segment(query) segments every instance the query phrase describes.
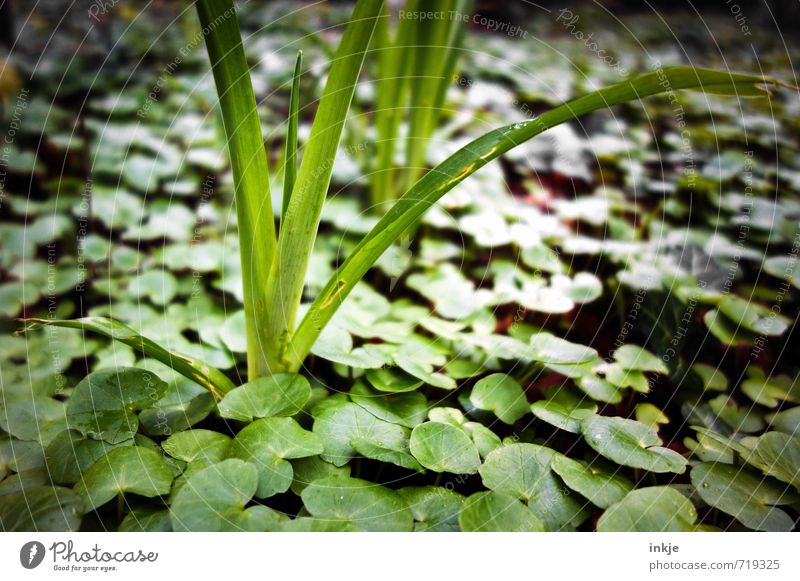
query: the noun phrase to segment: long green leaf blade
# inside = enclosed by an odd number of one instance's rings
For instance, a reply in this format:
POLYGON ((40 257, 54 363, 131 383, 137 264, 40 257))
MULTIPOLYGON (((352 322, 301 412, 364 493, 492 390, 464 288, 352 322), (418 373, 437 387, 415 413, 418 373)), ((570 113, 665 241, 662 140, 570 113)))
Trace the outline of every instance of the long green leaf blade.
POLYGON ((208 389, 217 399, 221 399, 226 393, 235 387, 231 381, 225 374, 201 361, 166 349, 148 338, 137 334, 133 329, 113 319, 102 317, 88 317, 70 320, 31 318, 20 320, 26 324, 25 332, 33 330, 41 326, 48 325, 59 327, 73 328, 98 333, 127 345, 144 355, 157 360, 173 369, 177 372, 208 389))
POLYGON ((306 273, 331 175, 333 164, 350 104, 372 34, 383 3, 373 0, 359 0, 337 50, 304 151, 294 188, 281 228, 277 259, 273 266, 268 297, 269 310, 266 315, 268 331, 265 347, 270 373, 283 370, 282 354, 294 328, 303 290, 306 273))
POLYGON ((295 64, 291 93, 284 159, 285 159, 283 191, 281 221, 284 218, 286 213, 294 186, 297 170, 296 160, 297 148, 298 119, 299 99, 299 84, 303 55, 302 51, 298 51, 295 64))
MULTIPOLYGON (((457 64, 460 46, 466 26, 462 18, 429 19, 421 22, 417 28, 414 46, 411 50, 412 74, 409 129, 406 147, 406 163, 404 188, 409 188, 417 181, 424 170, 429 141, 440 119, 447 90, 452 82, 452 78, 457 64)), ((425 8, 447 14, 469 14, 471 1, 466 0, 438 0, 425 8)))
MULTIPOLYGON (((394 199, 396 190, 394 159, 397 146, 397 134, 403 117, 408 89, 408 70, 412 62, 407 52, 413 48, 415 33, 415 20, 409 19, 400 19, 393 38, 392 36, 388 12, 384 10, 375 30, 375 50, 377 54, 377 71, 375 81, 375 89, 376 97, 374 121, 377 133, 375 163, 371 179, 371 197, 373 206, 378 206, 388 200, 394 199)), ((410 0, 405 9, 412 13, 419 11, 420 0, 410 0)))
MULTIPOLYGON (((466 24, 462 17, 458 25, 451 26, 448 30, 448 36, 445 45, 447 48, 447 58, 443 62, 442 82, 436 83, 436 94, 433 107, 440 117, 448 89, 454 80, 458 66, 459 58, 463 44, 467 28, 466 24)), ((474 0, 456 0, 455 5, 455 10, 463 15, 469 14, 473 11, 474 4, 474 0)))
POLYGON ((498 128, 474 140, 430 171, 415 184, 359 243, 348 258, 333 275, 305 315, 294 336, 288 353, 289 369, 298 369, 318 336, 344 299, 389 246, 396 240, 440 198, 457 184, 492 160, 520 144, 551 128, 587 113, 621 103, 675 90, 688 89, 717 94, 735 95, 739 97, 769 95, 766 85, 787 86, 778 80, 767 77, 684 67, 670 67, 639 75, 576 99, 553 109, 532 120, 498 128))
POLYGON ((268 337, 265 333, 265 298, 268 279, 276 248, 276 236, 269 187, 269 180, 266 156, 256 104, 240 34, 236 12, 232 0, 198 0, 196 5, 213 71, 233 173, 243 278, 244 304, 248 352, 248 375, 253 379, 266 373, 266 366, 261 345, 268 337))

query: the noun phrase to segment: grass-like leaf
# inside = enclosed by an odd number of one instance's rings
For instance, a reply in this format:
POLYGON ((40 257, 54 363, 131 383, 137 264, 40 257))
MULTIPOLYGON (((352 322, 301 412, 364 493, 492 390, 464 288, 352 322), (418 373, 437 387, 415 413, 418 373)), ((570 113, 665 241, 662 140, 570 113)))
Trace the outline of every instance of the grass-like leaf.
POLYGON ((769 95, 767 85, 785 85, 774 78, 682 66, 660 69, 635 76, 561 105, 531 120, 498 128, 474 140, 430 171, 409 190, 359 243, 347 259, 329 280, 302 320, 293 338, 287 357, 288 370, 297 370, 316 339, 342 302, 381 255, 442 196, 486 164, 509 150, 551 128, 590 112, 624 102, 672 91, 685 89, 744 97, 769 95))
POLYGON ((281 220, 285 216, 294 186, 297 170, 296 161, 297 145, 299 95, 299 84, 303 55, 302 51, 298 51, 295 64, 290 101, 289 116, 287 124, 287 130, 284 159, 285 159, 283 189, 282 207, 281 220))
MULTIPOLYGON (((466 25, 463 19, 457 17, 417 21, 410 18, 399 19, 395 35, 391 34, 388 14, 382 16, 375 33, 375 49, 377 53, 376 100, 374 119, 377 134, 375 164, 371 182, 371 201, 373 205, 385 211, 384 203, 398 197, 404 187, 410 187, 423 172, 429 140, 440 120, 446 95, 455 71, 466 25), (404 168, 399 169, 395 167, 399 128, 406 112, 408 112, 409 131, 406 139, 404 168)), ((423 3, 419 0, 411 0, 406 7, 406 12, 432 11, 445 14, 468 14, 472 6, 472 0, 437 0, 423 3)))
MULTIPOLYGON (((394 198, 395 180, 396 170, 394 166, 394 159, 397 146, 397 135, 402 120, 408 87, 408 72, 411 61, 405 49, 413 45, 414 33, 414 21, 410 19, 401 19, 393 37, 388 12, 384 10, 376 28, 374 44, 377 57, 377 72, 375 82, 376 99, 374 121, 377 134, 375 164, 371 178, 371 193, 373 205, 379 205, 383 202, 394 198)), ((420 0, 410 0, 407 7, 408 11, 412 12, 419 9, 420 0)))
POLYGON ((276 235, 271 203, 266 155, 254 94, 242 44, 236 13, 232 0, 198 0, 196 5, 213 71, 233 173, 243 278, 244 305, 248 351, 248 375, 253 379, 264 374, 267 370, 262 347, 269 337, 264 330, 266 322, 264 301, 268 279, 276 248, 276 235))
POLYGON ((143 355, 153 358, 168 366, 177 372, 208 389, 217 399, 221 399, 224 395, 235 387, 229 378, 219 370, 201 361, 169 350, 149 339, 136 333, 133 329, 115 320, 103 317, 88 317, 70 320, 31 318, 21 320, 26 324, 25 331, 29 331, 45 325, 78 329, 95 332, 128 345, 143 355))
POLYGON ((292 194, 282 223, 277 258, 273 266, 267 299, 268 309, 266 313, 267 340, 264 345, 271 373, 284 370, 282 356, 295 324, 310 256, 315 240, 322 208, 327 193, 334 161, 344 125, 363 62, 382 4, 372 0, 360 0, 357 4, 336 52, 304 152, 292 194))
MULTIPOLYGON (((431 19, 423 20, 417 28, 410 59, 413 64, 410 103, 409 133, 407 138, 404 182, 400 185, 405 189, 410 188, 423 173, 429 141, 440 119, 447 91, 452 82, 452 78, 458 61, 459 50, 466 26, 462 18, 453 18, 431 19)), ((467 0, 438 0, 434 4, 437 11, 448 14, 469 14, 471 2, 467 0)), ((434 9, 426 4, 426 10, 434 9)))

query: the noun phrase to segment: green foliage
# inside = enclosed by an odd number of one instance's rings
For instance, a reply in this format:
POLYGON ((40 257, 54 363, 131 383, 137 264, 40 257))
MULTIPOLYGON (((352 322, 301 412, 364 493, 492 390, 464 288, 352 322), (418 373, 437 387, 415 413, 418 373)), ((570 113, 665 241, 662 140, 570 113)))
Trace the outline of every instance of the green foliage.
POLYGON ((302 409, 311 396, 311 388, 306 378, 297 374, 280 373, 257 379, 234 389, 225 396, 219 403, 219 411, 221 416, 225 418, 249 422, 255 419, 277 416, 292 416, 302 409))
POLYGON ((662 442, 654 429, 637 421, 616 417, 594 415, 582 420, 582 431, 587 442, 598 453, 619 464, 656 472, 674 472, 679 474, 685 471, 686 459, 676 452, 660 446, 662 442))
POLYGON ((232 0, 200 0, 196 5, 216 85, 223 89, 219 91, 219 104, 234 178, 248 351, 248 374, 253 380, 270 370, 260 344, 268 331, 264 300, 277 243, 274 224, 271 213, 270 183, 257 108, 234 6, 232 0))
POLYGON ((407 502, 395 491, 360 479, 338 476, 332 476, 312 482, 301 494, 306 509, 316 519, 333 523, 337 527, 350 528, 361 531, 412 531, 414 519, 407 502))
POLYGON ((342 466, 348 463, 350 459, 358 454, 360 448, 365 456, 413 467, 418 465, 408 450, 410 433, 406 427, 380 419, 357 404, 340 400, 321 403, 314 411, 314 432, 323 440, 324 452, 321 457, 337 466, 342 466))
POLYGON ((124 493, 134 493, 142 496, 151 497, 166 495, 170 492, 173 475, 160 453, 153 450, 137 446, 131 446, 114 449, 98 459, 84 475, 75 487, 75 491, 84 499, 85 510, 93 510, 124 493))
POLYGON ((797 498, 796 494, 787 494, 785 489, 771 481, 758 478, 742 468, 726 464, 702 463, 693 468, 691 474, 692 482, 701 498, 711 506, 731 515, 747 527, 754 530, 775 531, 791 531, 794 525, 793 519, 782 510, 773 505, 793 503, 797 498))
POLYGON ((149 403, 158 401, 166 390, 167 386, 162 380, 153 374, 144 370, 133 368, 103 370, 90 374, 77 385, 67 405, 67 419, 70 427, 77 430, 86 436, 112 444, 117 444, 133 438, 138 429, 138 417, 134 412, 144 408, 149 403))
POLYGON ((293 418, 265 418, 253 422, 239 432, 231 443, 227 453, 230 457, 242 459, 256 466, 258 470, 258 485, 255 496, 265 498, 288 490, 293 480, 293 468, 288 459, 303 458, 320 454, 324 451, 322 439, 317 434, 304 430, 293 418))
POLYGON ((449 472, 457 474, 474 474, 480 466, 480 459, 478 449, 468 435, 462 430, 455 426, 446 423, 434 422, 426 422, 414 428, 411 434, 409 444, 412 455, 425 467, 436 472, 449 472))
POLYGON ((20 490, 4 496, 0 505, 0 529, 7 532, 15 531, 24 532, 36 531, 50 532, 78 531, 84 510, 83 502, 80 496, 71 489, 51 486, 43 486, 24 490, 20 490))
POLYGON ((467 499, 464 507, 459 516, 459 524, 462 531, 469 532, 543 532, 545 528, 541 520, 527 507, 513 497, 492 491, 475 493, 467 499))
POLYGON ((422 487, 409 487, 403 488, 398 491, 401 497, 406 501, 412 512, 414 519, 414 532, 455 532, 459 530, 458 520, 465 503, 465 498, 459 494, 441 487, 429 486, 422 487))
POLYGON ((125 344, 139 351, 145 356, 150 357, 167 365, 179 373, 205 387, 216 396, 220 397, 234 387, 233 383, 221 372, 196 359, 172 351, 148 339, 137 334, 131 329, 117 321, 102 317, 90 317, 72 320, 42 319, 27 319, 29 331, 39 325, 51 325, 81 329, 98 333, 125 344))
MULTIPOLYGON (((261 31, 270 7, 234 9, 230 0, 197 2, 217 92, 199 79, 208 73, 206 58, 188 57, 144 115, 136 115, 148 83, 135 76, 122 94, 92 94, 81 118, 87 141, 66 147, 77 121, 70 102, 35 97, 8 168, 12 177, 0 227, 0 311, 24 320, 26 335, 0 334, 0 530, 241 531, 601 531, 792 530, 800 507, 800 402, 797 367, 790 358, 797 277, 791 270, 800 185, 796 172, 764 162, 766 150, 790 160, 798 148, 794 125, 774 126, 764 111, 794 111, 777 96, 762 104, 724 97, 766 96, 772 78, 677 66, 631 76, 599 90, 596 82, 610 77, 590 62, 575 76, 554 59, 527 63, 538 51, 515 51, 500 37, 489 61, 460 36, 483 42, 487 36, 454 20, 389 24, 391 10, 376 2, 359 1, 348 20, 338 3, 314 13, 331 27, 326 35, 295 36, 307 23, 292 15, 261 31), (672 164, 654 164, 660 152, 681 154, 672 103, 678 98, 697 132, 699 187, 690 186, 672 164), (91 205, 85 208, 83 175, 70 170, 54 181, 53 153, 91 161, 91 205), (630 101, 638 106, 621 108, 626 140, 615 139, 598 111, 630 101), (347 152, 367 142, 368 171, 362 175, 347 152), (452 86, 458 55, 476 86, 452 86), (583 139, 569 122, 584 115, 599 139, 583 139), (398 200, 381 218, 362 197, 398 200), (737 147, 758 142, 751 169, 737 147), (557 98, 542 92, 540 81, 569 88, 557 98), (702 131, 710 104, 720 136, 702 131), (27 197, 13 191, 22 176, 35 185, 27 197), (752 171, 754 196, 741 196, 745 172, 752 171), (667 98, 648 101, 643 118, 637 99, 667 92, 667 98), (528 120, 518 119, 527 106, 548 110, 528 120), (514 72, 535 65, 535 85, 514 72), (48 155, 34 155, 28 143, 46 142, 48 155), (552 144, 530 140, 551 128, 552 144), (705 92, 699 100, 674 92, 682 89, 705 92), (282 177, 282 200, 269 197, 282 177), (74 230, 88 218, 86 237, 74 230), (402 146, 406 168, 395 167, 402 146)), ((467 1, 435 3, 466 15, 467 1)))
POLYGON ((412 186, 424 171, 426 164, 426 154, 432 136, 445 113, 444 105, 448 90, 455 78, 465 30, 467 25, 463 18, 449 17, 454 14, 469 15, 473 3, 468 0, 437 0, 431 3, 411 0, 405 8, 408 13, 432 11, 439 14, 447 14, 448 18, 430 19, 401 18, 392 32, 389 17, 385 10, 376 29, 373 46, 377 52, 376 91, 374 121, 377 132, 374 163, 368 165, 372 172, 371 205, 373 210, 385 211, 386 205, 412 186), (400 168, 396 166, 397 150, 404 144, 404 160, 400 168), (405 117, 408 124, 408 134, 403 138, 398 134, 405 117))
POLYGON ((754 443, 752 449, 745 457, 746 462, 760 469, 764 474, 772 476, 783 482, 790 484, 796 489, 800 490, 800 437, 778 432, 768 432, 759 437, 754 443))
POLYGON ((261 505, 244 508, 255 493, 258 485, 257 469, 253 464, 237 459, 228 459, 212 465, 192 475, 174 497, 170 512, 171 528, 176 531, 206 531, 210 532, 271 530, 277 527, 282 520, 281 515, 261 505))
MULTIPOLYGON (((297 367, 291 363, 296 351, 291 343, 304 287, 306 274, 333 168, 333 163, 360 72, 382 3, 360 0, 356 5, 333 60, 308 139, 303 151, 303 158, 298 170, 294 187, 282 221, 276 259, 269 276, 265 298, 266 304, 261 314, 266 323, 266 332, 262 340, 270 372, 296 371, 297 367)), ((218 83, 218 92, 226 91, 226 85, 218 83)))
POLYGON ((286 213, 294 187, 297 169, 296 165, 299 115, 299 86, 302 63, 302 51, 298 51, 293 77, 292 89, 290 98, 289 117, 287 123, 287 132, 284 157, 284 175, 281 220, 285 218, 286 213))
POLYGON ((493 374, 478 381, 470 394, 470 401, 476 408, 493 411, 500 420, 508 424, 513 424, 529 411, 529 407, 521 386, 511 377, 501 374, 493 374))
POLYGON ((483 483, 487 488, 523 501, 544 524, 547 530, 553 531, 567 529, 577 526, 584 520, 586 515, 580 502, 571 497, 552 469, 552 464, 557 455, 555 451, 547 447, 531 444, 508 444, 496 449, 487 456, 480 470, 483 483))
POLYGON ((574 460, 565 456, 558 456, 553 459, 551 467, 569 487, 582 495, 595 505, 604 509, 621 500, 633 488, 633 484, 628 481, 625 477, 607 470, 594 464, 590 464, 574 460))
POLYGON ((635 532, 639 531, 662 532, 689 532, 696 529, 697 512, 691 501, 675 489, 667 486, 639 488, 629 492, 623 499, 609 507, 598 520, 597 530, 603 532, 635 532))

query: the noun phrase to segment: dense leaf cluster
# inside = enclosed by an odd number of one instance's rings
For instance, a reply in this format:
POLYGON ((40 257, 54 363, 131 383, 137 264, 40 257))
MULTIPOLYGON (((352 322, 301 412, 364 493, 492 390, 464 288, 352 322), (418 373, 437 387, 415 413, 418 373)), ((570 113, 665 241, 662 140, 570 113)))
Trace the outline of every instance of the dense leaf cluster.
MULTIPOLYGON (((4 322, 0 345, 0 530, 245 531, 597 531, 793 530, 800 505, 800 390, 792 334, 797 313, 800 167, 796 167, 797 125, 774 122, 786 107, 778 96, 766 104, 719 97, 680 96, 687 113, 694 117, 701 168, 690 184, 678 162, 655 170, 657 155, 680 160, 681 136, 670 102, 648 101, 648 119, 635 109, 621 110, 632 129, 622 136, 609 117, 596 113, 591 139, 565 124, 548 140, 528 142, 447 193, 417 225, 417 241, 392 245, 324 327, 301 371, 244 380, 248 348, 231 174, 211 111, 213 91, 200 53, 189 56, 156 101, 147 96, 160 71, 144 68, 132 80, 109 78, 110 89, 89 99, 81 138, 72 133, 77 117, 70 105, 38 95, 27 105, 0 224, 0 309, 5 317, 37 317, 44 326, 20 336, 17 322, 4 322), (90 160, 90 205, 84 197, 87 182, 73 156, 90 160), (718 134, 702 138, 710 106, 718 134), (64 319, 97 335, 49 325, 64 319), (767 162, 776 147, 786 166, 767 162), (32 149, 40 138, 52 157, 32 149), (23 194, 26 179, 37 187, 23 194)), ((591 79, 576 75, 556 100, 551 89, 565 73, 544 48, 532 55, 509 39, 483 39, 487 51, 461 56, 474 81, 452 87, 438 140, 454 144, 429 149, 427 163, 434 165, 489 127, 526 119, 517 102, 551 105, 610 78, 602 63, 585 63, 591 79), (518 75, 524 64, 549 82, 518 75)), ((379 217, 365 209, 372 155, 355 146, 371 138, 356 122, 346 128, 331 182, 346 189, 327 202, 305 281, 303 313, 379 217)), ((288 19, 284 29, 257 34, 246 44, 257 92, 297 80, 289 58, 263 62, 257 56, 289 43, 304 23, 288 19)), ((281 91, 258 110, 270 144, 284 134, 273 113, 290 91, 281 91)), ((313 66, 327 63, 325 38, 304 56, 313 66)), ((49 75, 68 74, 77 87, 92 87, 93 77, 55 68, 49 75)), ((146 28, 125 39, 134 52, 148 43, 146 28)), ((258 24, 275 8, 251 9, 242 22, 258 24)), ((374 95, 356 90, 355 107, 374 108, 374 95)), ((171 55, 184 39, 167 37, 163 51, 171 55)), ((299 114, 300 136, 308 134, 307 116, 299 114)), ((285 207, 277 196, 271 209, 278 218, 285 207)), ((300 85, 311 94, 319 90, 304 78, 300 85)))

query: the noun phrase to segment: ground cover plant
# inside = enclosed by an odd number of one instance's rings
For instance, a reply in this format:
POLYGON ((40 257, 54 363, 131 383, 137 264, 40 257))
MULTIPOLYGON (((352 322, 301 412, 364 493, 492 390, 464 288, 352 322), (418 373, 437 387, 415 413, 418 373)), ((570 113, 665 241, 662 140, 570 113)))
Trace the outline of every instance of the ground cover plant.
MULTIPOLYGON (((575 86, 552 88, 565 71, 553 66, 547 92, 517 71, 532 54, 470 27, 474 5, 459 1, 435 3, 447 19, 394 18, 393 9, 368 0, 318 13, 335 33, 318 35, 285 5, 246 10, 226 0, 201 0, 179 15, 183 27, 159 49, 183 56, 163 69, 115 78, 116 92, 86 91, 98 81, 60 71, 75 89, 61 101, 28 96, 22 82, 37 65, 11 54, 3 67, 4 109, 11 139, 3 206, 0 299, 5 321, 0 346, 0 528, 4 530, 245 531, 793 531, 800 506, 800 396, 795 363, 783 361, 795 344, 798 235, 797 123, 776 123, 778 113, 797 111, 786 62, 771 63, 770 75, 657 62, 621 77, 604 62, 575 52, 575 86), (466 50, 468 35, 483 39, 485 52, 466 50), (261 31, 243 41, 239 23, 261 31)), ((147 26, 127 42, 134 54, 150 55, 147 26)), ((410 1, 402 11, 418 15, 428 3, 410 1)))

